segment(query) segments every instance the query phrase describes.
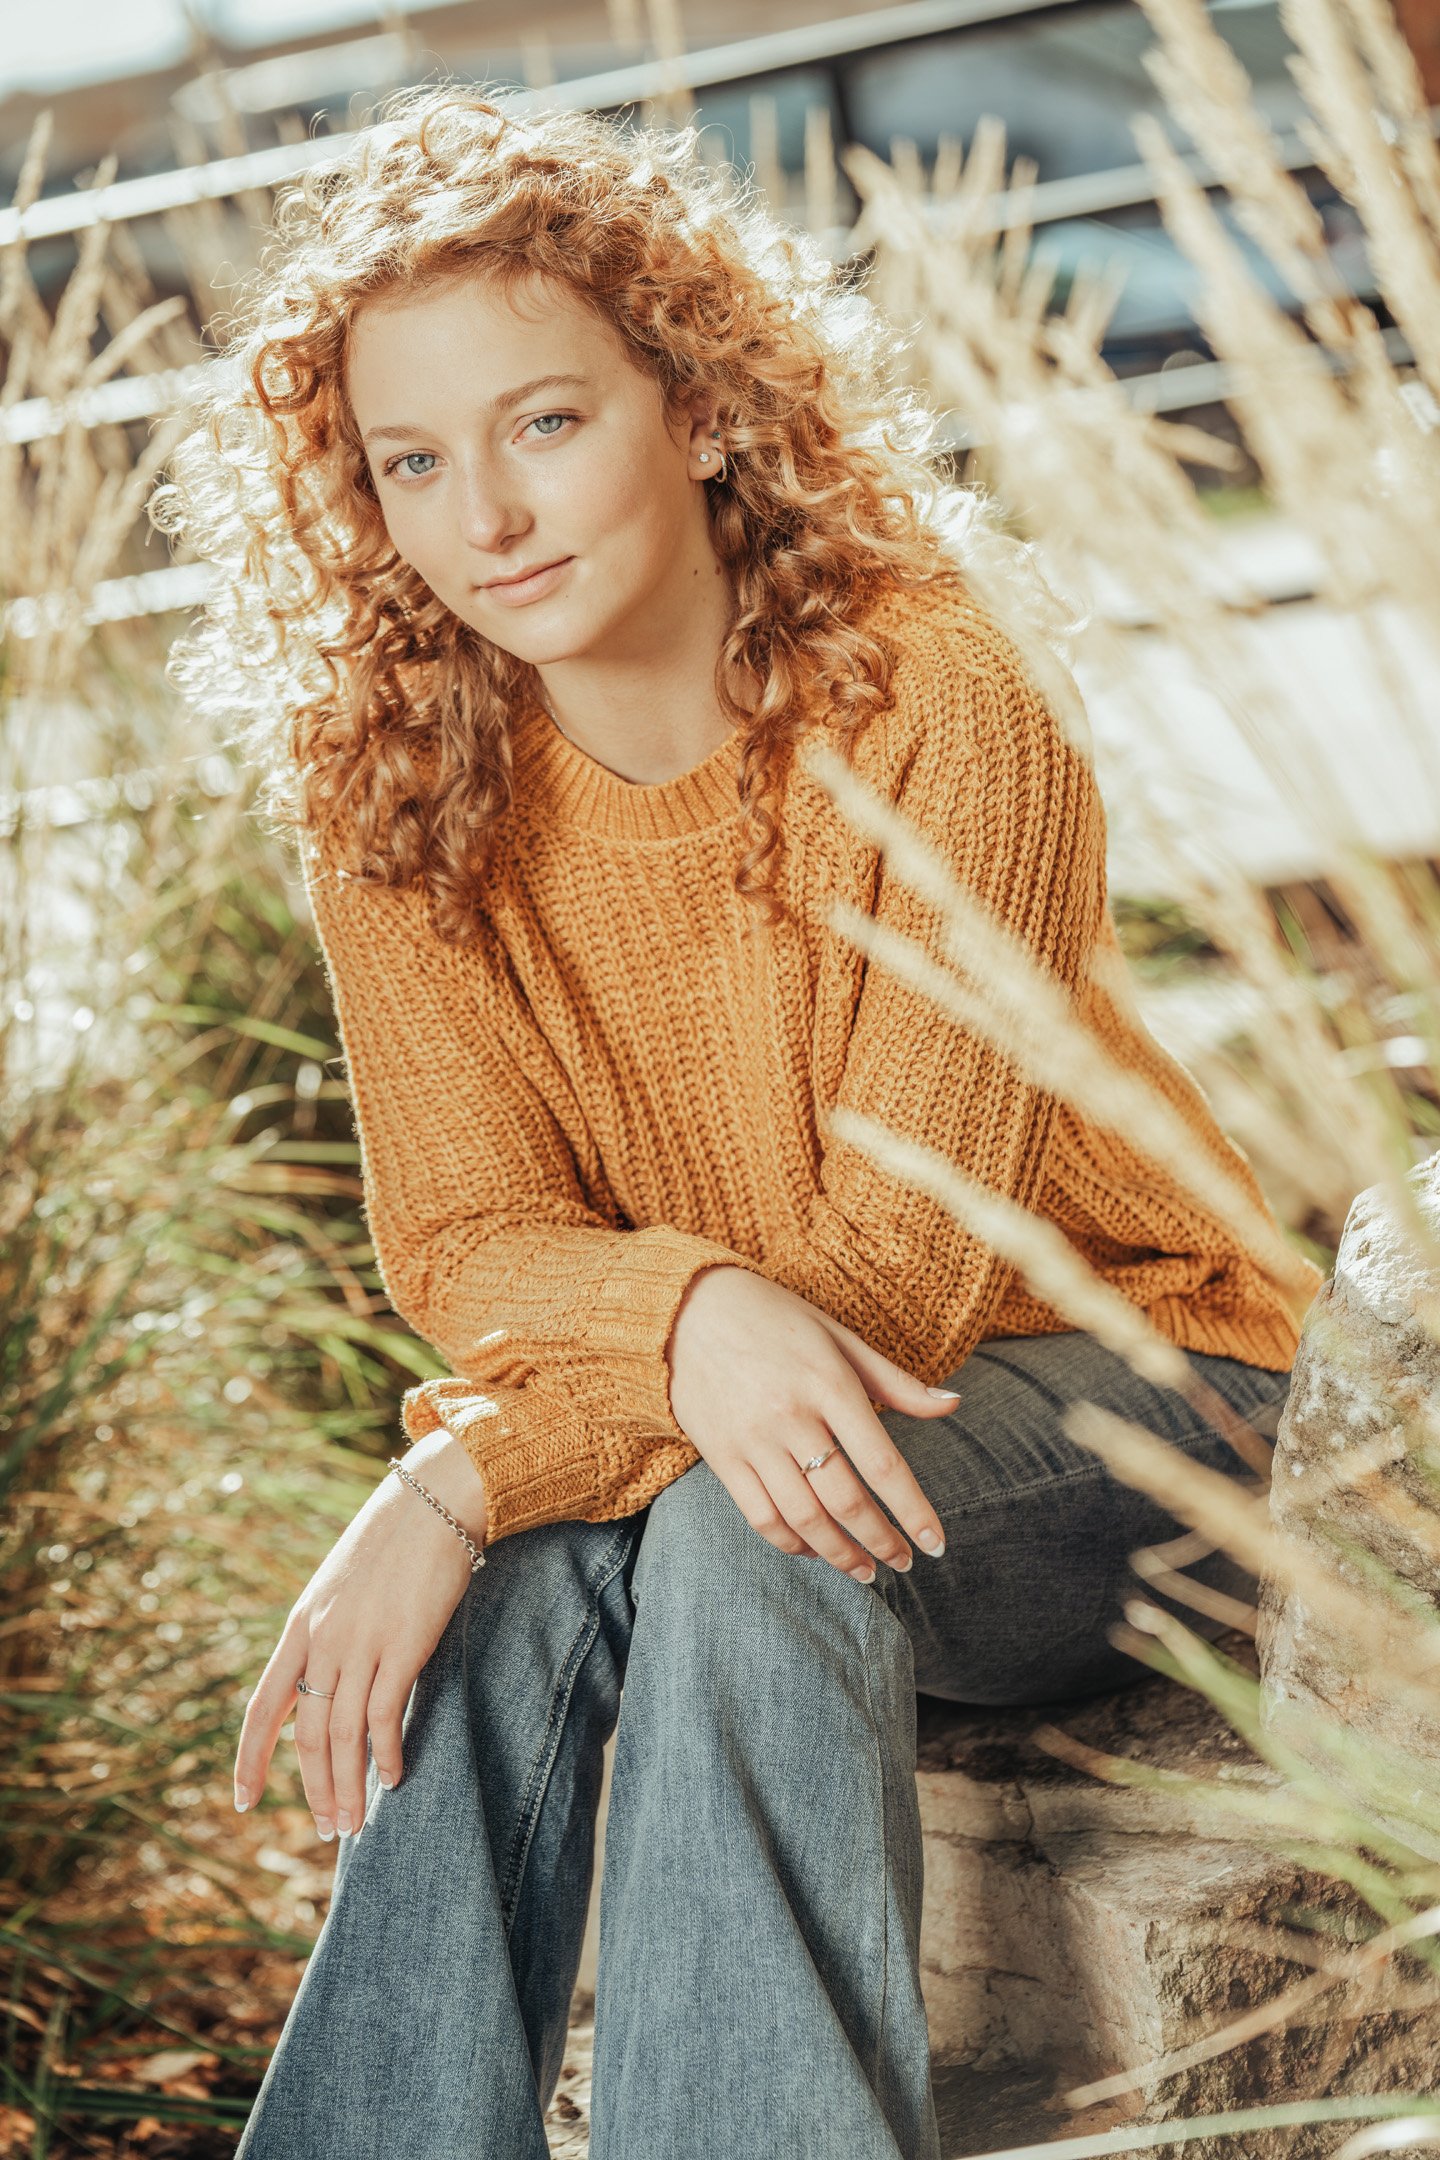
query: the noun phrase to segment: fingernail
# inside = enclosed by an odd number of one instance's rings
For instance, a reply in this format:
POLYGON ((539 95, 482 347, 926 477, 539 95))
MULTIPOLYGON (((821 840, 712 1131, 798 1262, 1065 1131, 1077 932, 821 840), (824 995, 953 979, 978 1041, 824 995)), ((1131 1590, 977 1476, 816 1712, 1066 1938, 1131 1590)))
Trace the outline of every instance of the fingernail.
POLYGON ((338 1827, 341 1834, 350 1835, 353 1827, 351 1814, 346 1810, 340 1810, 338 1814, 338 1827))
POLYGON ((379 1774, 379 1782, 381 1787, 387 1790, 393 1789, 395 1780, 384 1771, 379 1774))
POLYGON ((929 1386, 927 1391, 930 1395, 950 1399, 959 1399, 959 1391, 937 1386, 929 1386))
POLYGON ((919 1541, 928 1552, 937 1557, 943 1553, 945 1548, 944 1538, 931 1531, 926 1530, 919 1534, 919 1541))
POLYGON ((330 1819, 322 1817, 316 1817, 316 1826, 322 1840, 332 1840, 335 1834, 335 1825, 330 1819))
POLYGON ((871 1583, 875 1580, 875 1570, 872 1566, 869 1570, 862 1573, 857 1573, 856 1579, 862 1583, 867 1585, 871 1583))
POLYGON ((234 1805, 237 1812, 245 1812, 251 1804, 249 1794, 237 1787, 234 1794, 234 1805))
POLYGON ((897 1560, 891 1564, 895 1572, 909 1572, 913 1566, 913 1554, 907 1554, 902 1560, 897 1560))

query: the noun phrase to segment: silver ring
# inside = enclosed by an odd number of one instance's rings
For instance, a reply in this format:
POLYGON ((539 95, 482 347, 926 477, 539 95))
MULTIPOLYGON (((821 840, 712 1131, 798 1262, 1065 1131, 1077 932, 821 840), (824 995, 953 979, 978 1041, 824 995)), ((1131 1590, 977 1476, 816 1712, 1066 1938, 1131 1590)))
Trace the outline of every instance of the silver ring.
POLYGON ((833 1443, 828 1450, 809 1459, 802 1467, 806 1474, 821 1466, 837 1451, 839 1443, 833 1443))
POLYGON ((313 1688, 302 1675, 295 1683, 298 1692, 314 1695, 323 1696, 327 1699, 333 1699, 333 1691, 325 1691, 313 1688))

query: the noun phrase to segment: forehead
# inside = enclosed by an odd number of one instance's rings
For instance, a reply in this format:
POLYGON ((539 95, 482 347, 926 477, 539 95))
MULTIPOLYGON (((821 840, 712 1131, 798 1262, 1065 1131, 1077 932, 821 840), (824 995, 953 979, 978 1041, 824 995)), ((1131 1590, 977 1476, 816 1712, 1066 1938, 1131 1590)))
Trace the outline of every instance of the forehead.
POLYGON ((442 359, 449 375, 459 366, 471 387, 498 388, 514 378, 517 365, 535 373, 541 365, 600 373, 612 371, 621 355, 619 341, 610 327, 567 286, 528 271, 513 279, 486 272, 462 271, 387 291, 361 303, 352 320, 347 341, 346 372, 352 394, 363 398, 372 386, 383 387, 399 373, 408 388, 426 377, 426 356, 442 359))

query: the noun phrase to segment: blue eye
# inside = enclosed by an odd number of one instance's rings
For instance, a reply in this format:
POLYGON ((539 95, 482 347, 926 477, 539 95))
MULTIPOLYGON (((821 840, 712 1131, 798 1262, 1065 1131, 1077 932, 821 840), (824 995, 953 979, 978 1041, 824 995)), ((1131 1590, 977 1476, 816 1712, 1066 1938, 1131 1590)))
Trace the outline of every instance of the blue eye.
MULTIPOLYGON (((406 453, 388 463, 384 469, 388 477, 402 467, 413 468, 414 461, 429 459, 431 467, 435 462, 434 453, 406 453)), ((419 479, 428 476, 428 472, 416 472, 411 468, 407 473, 407 477, 419 479)))
MULTIPOLYGON (((536 416, 528 425, 532 427, 545 420, 554 420, 562 423, 575 417, 574 415, 556 412, 536 416)), ((560 432, 560 427, 542 433, 541 439, 551 439, 560 432)))

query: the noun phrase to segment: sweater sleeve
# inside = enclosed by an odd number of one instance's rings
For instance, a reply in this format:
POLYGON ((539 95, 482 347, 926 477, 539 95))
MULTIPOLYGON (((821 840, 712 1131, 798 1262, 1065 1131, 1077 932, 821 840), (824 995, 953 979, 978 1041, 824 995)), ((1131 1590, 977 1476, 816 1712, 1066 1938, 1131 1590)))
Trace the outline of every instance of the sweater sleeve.
MULTIPOLYGON (((940 641, 940 664, 906 688, 902 704, 907 724, 883 792, 941 854, 959 882, 1076 996, 1082 992, 1107 913, 1104 814, 1090 759, 1069 741, 1029 678, 1013 645, 991 624, 980 639, 965 631, 940 641)), ((1014 1271, 937 1201, 904 1185, 858 1148, 824 1132, 824 1158, 808 1221, 766 1250, 766 1271, 931 1385, 955 1371, 981 1339, 1014 1271)), ((981 1036, 964 1028, 872 958, 862 973, 835 1101, 935 1150, 978 1182, 1023 1207, 1041 1191, 1058 1103, 981 1036)), ((871 915, 946 966, 940 915, 882 860, 871 915)))
MULTIPOLYGON (((756 1265, 723 1245, 662 1225, 628 1229, 616 1209, 588 1205, 581 1163, 555 1108, 568 1099, 567 1082, 495 943, 457 949, 434 931, 423 891, 376 887, 337 868, 332 849, 310 845, 305 878, 333 997, 360 1147, 364 1203, 380 1276, 394 1310, 447 1360, 453 1375, 409 1389, 401 1413, 411 1440, 443 1424, 463 1443, 486 1488, 486 1542, 550 1520, 604 1520, 634 1512, 699 1458, 669 1407, 668 1335, 688 1283, 706 1265, 756 1265)), ((605 1198, 598 1164, 587 1163, 592 1194, 605 1198)))

